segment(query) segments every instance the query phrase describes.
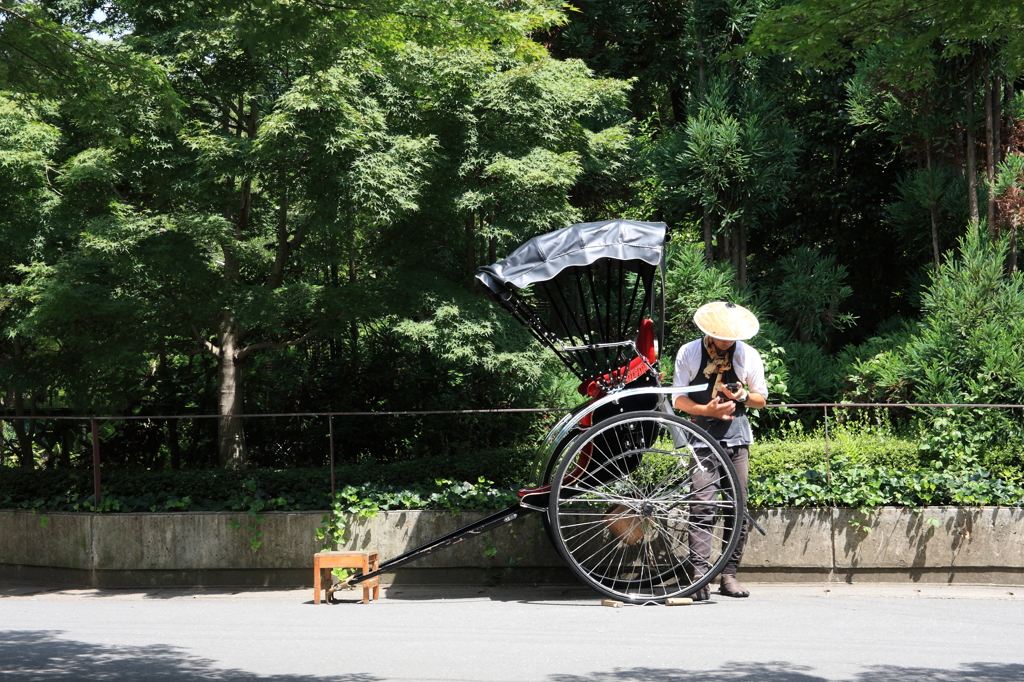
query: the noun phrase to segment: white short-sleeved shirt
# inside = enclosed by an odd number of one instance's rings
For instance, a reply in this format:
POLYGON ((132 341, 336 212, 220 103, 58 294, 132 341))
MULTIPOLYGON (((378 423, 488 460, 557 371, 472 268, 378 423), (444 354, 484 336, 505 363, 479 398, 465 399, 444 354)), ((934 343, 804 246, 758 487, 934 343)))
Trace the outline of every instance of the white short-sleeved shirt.
MULTIPOLYGON (((767 400, 768 391, 765 379, 763 361, 757 350, 742 341, 737 341, 733 352, 732 365, 739 380, 746 385, 749 391, 758 393, 767 400)), ((674 386, 688 386, 704 369, 701 365, 703 338, 682 345, 676 356, 673 382, 674 386)), ((678 397, 684 393, 672 393, 673 406, 678 397)))

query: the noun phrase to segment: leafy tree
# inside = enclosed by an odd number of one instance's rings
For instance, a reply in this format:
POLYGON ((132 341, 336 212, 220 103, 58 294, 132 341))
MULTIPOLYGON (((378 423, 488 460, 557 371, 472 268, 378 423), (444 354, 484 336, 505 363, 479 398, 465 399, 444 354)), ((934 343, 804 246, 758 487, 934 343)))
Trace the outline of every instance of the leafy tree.
MULTIPOLYGON (((970 215, 977 221, 980 217, 977 197, 979 164, 976 134, 977 94, 982 93, 985 159, 980 162, 990 187, 1005 149, 1002 138, 1004 100, 1013 99, 1013 83, 1024 71, 1024 48, 1020 39, 1024 29, 1024 10, 988 0, 976 0, 965 3, 946 0, 940 2, 871 0, 851 6, 832 0, 804 0, 768 12, 756 26, 744 50, 750 53, 779 52, 792 54, 812 64, 831 67, 859 58, 861 71, 878 88, 902 94, 898 100, 887 100, 888 120, 906 136, 910 128, 927 132, 922 144, 931 170, 934 147, 962 148, 970 215), (960 128, 935 118, 934 94, 945 83, 951 83, 962 96, 963 139, 957 140, 960 128), (935 145, 936 121, 947 130, 945 144, 935 145), (901 126, 897 122, 900 118, 907 119, 901 126)), ((1001 230, 995 198, 989 195, 986 221, 993 236, 1001 230)), ((937 242, 936 212, 932 206, 933 243, 937 242)))
POLYGON ((846 267, 837 264, 833 256, 821 254, 813 249, 805 247, 796 250, 780 262, 779 266, 783 274, 782 283, 774 292, 777 315, 789 328, 791 336, 803 343, 826 342, 829 330, 853 324, 852 315, 840 311, 843 303, 852 293, 852 289, 844 283, 846 278, 846 267))
MULTIPOLYGON (((9 388, 17 419, 13 425, 18 441, 18 462, 23 467, 33 467, 32 440, 33 428, 26 429, 23 421, 25 392, 31 392, 33 398, 39 397, 37 392, 46 382, 34 361, 32 343, 11 323, 30 303, 23 296, 11 295, 25 282, 26 272, 37 250, 32 237, 46 232, 47 213, 57 196, 49 180, 54 170, 51 156, 60 139, 59 130, 44 121, 44 112, 53 105, 46 102, 21 104, 0 94, 0 237, 5 245, 0 260, 1 283, 6 294, 0 302, 0 322, 3 333, 0 348, 4 358, 1 367, 3 385, 9 388)), ((35 400, 31 400, 31 407, 34 413, 35 400)))
MULTIPOLYGON (((179 3, 110 3, 101 21, 88 4, 18 5, 38 16, 31 30, 13 37, 42 52, 72 36, 69 60, 82 44, 83 80, 121 64, 125 87, 102 89, 99 110, 126 115, 83 125, 83 112, 72 105, 58 110, 55 130, 87 129, 89 134, 66 135, 54 161, 64 197, 50 213, 66 236, 62 249, 43 255, 17 293, 26 305, 12 324, 39 343, 66 340, 48 362, 51 378, 60 361, 75 369, 55 383, 80 400, 79 409, 132 409, 161 395, 184 407, 186 393, 157 386, 185 368, 196 382, 208 371, 182 359, 199 352, 215 360, 220 463, 231 468, 245 466, 248 457, 241 417, 246 379, 260 381, 253 357, 326 338, 330 357, 372 375, 359 352, 376 326, 394 324, 406 353, 458 358, 482 375, 519 373, 528 386, 541 380, 531 354, 513 362, 512 348, 492 349, 484 342, 471 358, 456 341, 503 333, 488 327, 492 314, 464 289, 476 265, 496 255, 498 249, 579 217, 568 198, 580 183, 608 184, 628 142, 623 83, 598 80, 579 62, 555 62, 525 38, 530 28, 559 21, 557 10, 545 2, 522 3, 512 10, 469 0, 451 5, 380 3, 356 11, 325 3, 230 3, 211 8, 179 3), (443 325, 448 343, 428 343, 409 318, 443 325), (102 44, 84 34, 97 30, 113 38, 102 44), (96 384, 97 367, 110 382, 96 384)), ((37 86, 73 98, 49 79, 37 86)))
MULTIPOLYGON (((999 213, 1004 219, 1008 234, 1008 252, 1007 271, 1012 273, 1018 270, 1018 236, 1024 216, 1024 194, 1021 189, 1024 182, 1024 151, 1021 146, 1024 141, 1024 124, 1017 123, 1009 136, 1010 148, 1016 150, 1006 155, 1005 159, 1000 163, 989 190, 999 208, 999 213)), ((1018 94, 1013 107, 1018 112, 1024 107, 1024 97, 1018 94)), ((1019 122, 1022 117, 1018 114, 1010 118, 1019 122)))
MULTIPOLYGON (((1008 276, 1002 269, 1006 254, 1006 240, 989 244, 977 229, 971 229, 960 243, 960 257, 944 266, 923 298, 924 317, 919 338, 907 348, 908 364, 916 383, 915 398, 922 402, 1002 403, 1019 404, 1024 400, 1024 357, 1019 342, 1024 330, 1024 282, 1019 271, 1008 276)), ((955 456, 980 457, 984 450, 1021 437, 1023 428, 1020 421, 998 410, 945 413, 933 418, 933 433, 923 443, 935 456, 949 461, 955 456)))
POLYGON ((702 246, 698 243, 680 240, 671 241, 666 250, 666 324, 665 352, 674 353, 681 345, 702 335, 692 320, 697 309, 709 302, 723 300, 745 304, 747 299, 737 294, 734 285, 735 278, 730 263, 709 263, 705 260, 702 246))
POLYGON ((798 144, 794 133, 768 94, 754 87, 744 88, 740 94, 733 91, 739 85, 717 79, 709 85, 706 97, 696 99, 689 120, 664 144, 659 171, 667 193, 682 195, 682 206, 701 213, 706 260, 712 261, 713 218, 717 218, 721 232, 718 238, 720 259, 732 261, 740 288, 746 285, 747 233, 763 216, 770 215, 781 202, 795 173, 795 160, 798 144))
POLYGON ((937 272, 941 265, 942 244, 951 242, 956 238, 961 226, 967 223, 968 204, 964 197, 966 185, 950 166, 937 164, 932 167, 913 170, 900 181, 896 188, 900 195, 900 200, 889 205, 889 221, 895 227, 905 249, 920 259, 920 254, 931 252, 933 270, 937 272), (925 237, 925 232, 919 228, 926 218, 930 225, 930 239, 925 237))
POLYGON ((955 0, 868 0, 852 6, 837 0, 802 0, 766 11, 751 33, 747 49, 766 49, 786 51, 810 62, 828 66, 857 57, 860 50, 898 39, 902 43, 906 64, 926 65, 935 40, 944 41, 944 54, 953 55, 960 53, 962 43, 983 40, 995 42, 1005 41, 1008 59, 1016 61, 1024 57, 1024 47, 1015 39, 1024 23, 1024 8, 991 0, 970 0, 966 2, 955 0))
MULTIPOLYGON (((847 349, 842 362, 852 361, 851 397, 872 400, 935 403, 1019 404, 1024 397, 1024 356, 1020 348, 1024 310, 1024 282, 1019 272, 1005 274, 1003 264, 1006 254, 1005 239, 993 243, 976 225, 960 239, 958 253, 945 260, 922 296, 923 318, 916 326, 897 319, 879 337, 858 348, 847 349)), ((922 450, 927 458, 946 465, 981 460, 987 453, 1019 443, 1024 431, 1019 418, 1006 411, 995 409, 936 409, 925 411, 927 426, 922 432, 922 450)))

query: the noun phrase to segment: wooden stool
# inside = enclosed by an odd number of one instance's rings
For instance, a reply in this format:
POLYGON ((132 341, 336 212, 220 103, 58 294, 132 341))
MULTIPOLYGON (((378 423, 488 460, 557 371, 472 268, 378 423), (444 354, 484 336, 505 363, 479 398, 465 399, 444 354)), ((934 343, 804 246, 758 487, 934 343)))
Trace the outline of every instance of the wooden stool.
MULTIPOLYGON (((358 551, 329 551, 314 554, 314 603, 318 605, 321 601, 321 584, 322 576, 326 577, 326 586, 330 588, 331 580, 329 570, 333 568, 360 568, 364 575, 378 568, 378 557, 377 552, 358 551)), ((363 603, 367 603, 370 598, 370 588, 373 588, 372 599, 379 599, 379 576, 361 583, 363 590, 363 603)))

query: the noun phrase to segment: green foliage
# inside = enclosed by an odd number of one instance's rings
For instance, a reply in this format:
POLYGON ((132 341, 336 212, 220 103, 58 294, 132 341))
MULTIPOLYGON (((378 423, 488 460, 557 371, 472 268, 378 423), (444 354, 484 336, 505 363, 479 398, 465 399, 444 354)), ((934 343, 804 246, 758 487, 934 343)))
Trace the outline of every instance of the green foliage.
POLYGON ((866 509, 882 506, 905 506, 914 508, 932 505, 993 506, 1021 506, 1024 502, 1024 485, 1020 478, 1008 480, 993 477, 989 471, 979 466, 949 469, 925 467, 907 469, 860 463, 839 455, 827 466, 822 462, 807 470, 784 472, 751 479, 749 503, 752 508, 776 507, 831 506, 866 509))
MULTIPOLYGON (((319 534, 326 547, 341 540, 351 515, 372 516, 381 510, 430 509, 457 512, 464 509, 498 510, 516 502, 515 487, 478 477, 475 482, 419 478, 420 483, 402 483, 404 476, 386 477, 389 467, 376 467, 377 482, 353 483, 364 469, 338 469, 339 490, 332 501, 327 470, 252 470, 243 473, 219 470, 180 472, 105 472, 103 500, 99 510, 92 505, 92 472, 68 470, 38 471, 0 468, 0 508, 42 511, 163 512, 192 511, 244 511, 251 518, 246 528, 254 552, 263 540, 259 526, 267 511, 328 510, 319 534)), ((917 439, 893 437, 885 424, 867 428, 833 423, 827 448, 822 433, 806 434, 791 429, 784 437, 760 441, 751 448, 751 505, 756 507, 833 505, 866 508, 882 505, 922 506, 930 504, 1021 505, 1024 467, 1020 448, 991 452, 983 464, 939 469, 922 460, 917 439)), ((432 462, 421 474, 437 468, 432 462)))
POLYGON ((838 410, 839 421, 834 411, 827 442, 821 427, 812 433, 805 433, 798 424, 776 437, 756 443, 751 449, 750 502, 752 507, 805 506, 834 506, 868 509, 880 506, 919 506, 950 504, 971 506, 988 505, 1019 506, 1024 503, 1024 467, 1008 463, 1007 453, 996 453, 983 465, 966 461, 945 467, 935 465, 920 447, 922 433, 916 430, 901 436, 892 435, 896 429, 887 421, 871 423, 869 413, 862 409, 838 410))
MULTIPOLYGON (((972 231, 962 240, 959 256, 946 262, 922 296, 925 314, 919 328, 899 320, 893 322, 882 336, 845 351, 841 361, 853 370, 848 377, 848 396, 858 401, 889 402, 1019 404, 1024 395, 1024 363, 1018 341, 1024 331, 1019 318, 1024 310, 1024 292, 1019 274, 1008 276, 1001 271, 1005 245, 987 243, 977 231, 972 231)), ((922 412, 921 454, 939 467, 983 462, 990 452, 1005 452, 1009 443, 1019 443, 1023 432, 1021 416, 1012 411, 983 408, 938 408, 922 412)))
POLYGON ((1024 19, 1024 10, 1019 5, 987 0, 977 0, 966 4, 958 0, 874 0, 853 5, 832 0, 801 0, 794 3, 785 4, 766 13, 754 28, 746 48, 753 51, 774 50, 799 57, 812 65, 832 68, 857 55, 859 51, 886 41, 899 43, 904 61, 917 66, 919 72, 927 72, 928 57, 936 41, 943 40, 943 57, 960 55, 967 44, 983 41, 1003 44, 1008 61, 1021 64, 1024 53, 1018 38, 1024 19))
MULTIPOLYGON (((971 230, 961 241, 958 257, 948 259, 921 297, 925 313, 919 326, 894 319, 881 335, 857 347, 846 348, 839 361, 849 368, 847 396, 859 401, 886 402, 1021 404, 1024 394, 1024 359, 1018 342, 1024 332, 1020 316, 1024 313, 1024 289, 1020 274, 1006 275, 1002 269, 1006 244, 991 244, 976 230, 971 230)), ((922 455, 940 467, 982 462, 988 452, 1005 450, 1009 443, 1020 443, 1023 423, 1020 415, 1003 409, 938 408, 921 412, 920 418, 927 426, 921 430, 922 455)))
MULTIPOLYGON (((1017 153, 1008 155, 998 168, 994 182, 990 189, 992 195, 998 198, 1009 197, 1020 193, 1022 180, 1024 182, 1024 154, 1017 153)), ((1020 98, 1024 101, 1024 97, 1020 98)))
POLYGON ((964 109, 964 88, 957 82, 962 76, 962 66, 956 62, 944 61, 934 51, 938 45, 919 53, 923 62, 909 60, 898 37, 894 43, 885 43, 869 48, 857 62, 855 74, 848 84, 851 122, 888 136, 892 143, 917 159, 917 168, 908 171, 895 187, 900 198, 888 207, 888 220, 896 229, 902 243, 914 260, 938 266, 942 252, 952 244, 968 220, 967 184, 959 167, 960 143, 948 133, 952 120, 968 117, 964 109))
POLYGON ((787 383, 788 401, 797 403, 834 402, 840 385, 839 374, 839 364, 834 356, 826 355, 821 346, 813 343, 804 343, 797 341, 785 342, 785 351, 784 358, 789 377, 787 383))
POLYGON ((783 198, 795 173, 795 159, 799 146, 794 133, 770 94, 751 84, 732 83, 724 79, 712 81, 704 95, 693 102, 691 114, 684 126, 666 141, 662 153, 663 157, 656 169, 669 195, 679 202, 684 214, 701 207, 718 216, 723 228, 736 224, 754 225, 763 216, 772 214, 783 198))
POLYGON ((895 145, 910 145, 923 140, 933 151, 948 152, 952 143, 943 135, 950 113, 959 109, 958 87, 948 88, 934 81, 939 74, 948 78, 955 76, 942 70, 944 65, 936 64, 938 56, 931 49, 918 53, 923 61, 905 60, 906 53, 898 37, 891 43, 883 43, 867 49, 857 61, 855 73, 848 83, 850 118, 854 125, 866 127, 887 135, 895 145))
MULTIPOLYGON (((324 509, 330 506, 330 472, 323 468, 291 468, 283 470, 258 469, 236 472, 214 469, 183 471, 103 471, 103 511, 247 511, 258 525, 258 516, 265 511, 324 509)), ((501 448, 441 456, 437 455, 393 462, 368 461, 336 465, 335 478, 338 489, 355 486, 389 495, 395 491, 429 490, 424 499, 443 500, 453 501, 459 498, 461 484, 435 484, 439 473, 451 481, 471 481, 485 478, 500 490, 510 489, 526 480, 533 451, 501 448)), ((58 469, 40 470, 0 467, 0 507, 77 511, 93 509, 93 477, 90 469, 58 469)), ((477 488, 465 488, 466 505, 481 504, 477 488)))
POLYGON ((930 212, 934 209, 937 223, 936 230, 940 253, 944 251, 941 245, 953 243, 960 230, 960 226, 968 223, 968 206, 966 184, 950 166, 937 164, 931 169, 924 168, 913 171, 903 178, 897 186, 901 199, 889 206, 889 221, 897 230, 903 245, 916 253, 921 260, 926 260, 933 250, 930 221, 930 212))
MULTIPOLYGON (((751 345, 759 351, 764 365, 765 379, 771 401, 777 403, 793 402, 793 395, 790 386, 792 379, 792 372, 787 354, 787 350, 776 342, 771 333, 763 333, 750 341, 751 345)), ((789 414, 788 408, 781 408, 775 411, 782 415, 789 414)), ((753 421, 763 417, 764 413, 752 415, 753 421)))
MULTIPOLYGON (((471 290, 472 273, 534 235, 572 222, 625 216, 671 224, 663 369, 681 343, 697 337, 691 313, 709 300, 735 300, 755 309, 764 324, 758 338, 773 401, 1023 402, 1021 279, 1000 274, 1007 254, 972 233, 934 277, 928 272, 968 225, 962 137, 969 127, 980 135, 984 75, 1010 83, 1024 71, 1021 9, 1015 4, 872 0, 854 7, 826 0, 723 0, 667 6, 645 0, 592 0, 582 11, 545 0, 500 5, 480 0, 399 0, 347 9, 329 3, 232 0, 212 6, 153 1, 61 2, 4 2, 0 8, 0 342, 0 402, 7 413, 67 408, 78 412, 131 414, 492 409, 575 404, 574 381, 503 312, 471 290), (710 267, 699 242, 704 226, 718 238, 710 267), (232 385, 238 397, 225 408, 218 390, 232 385), (975 94, 973 120, 966 113, 966 94, 975 94)), ((408 486, 434 480, 494 480, 499 488, 525 480, 526 451, 559 415, 491 414, 334 418, 340 477, 346 483, 408 486)), ((893 433, 921 435, 920 457, 948 468, 975 463, 1001 476, 1019 463, 1020 414, 979 408, 893 413, 893 433)), ((102 423, 103 464, 113 470, 203 468, 219 463, 217 421, 102 423)), ((89 442, 81 424, 21 418, 5 424, 3 462, 45 467, 56 476, 89 466, 89 442)), ((328 454, 324 419, 298 417, 247 421, 248 462, 258 468, 323 466, 328 454)), ((240 478, 211 496, 175 485, 144 494, 118 490, 117 473, 105 471, 107 510, 228 505, 258 516, 282 496, 245 489, 240 478)), ((1021 156, 1009 155, 990 189, 1006 217, 1020 212, 1021 156)), ((92 486, 86 477, 30 499, 86 509, 92 486)), ((761 434, 781 432, 796 415, 764 409, 753 417, 761 434)), ((1008 134, 1022 117, 1024 95, 1003 108, 1008 134)), ((821 416, 800 413, 809 430, 821 416)))
POLYGON ((779 265, 782 275, 781 283, 772 294, 778 319, 790 330, 791 337, 805 343, 826 341, 831 330, 844 328, 853 324, 854 318, 848 313, 841 312, 842 303, 853 293, 851 287, 845 284, 847 273, 846 268, 836 262, 836 258, 807 247, 799 247, 781 260, 779 265))
POLYGON ((722 263, 707 264, 704 258, 703 245, 696 242, 677 240, 668 244, 666 252, 666 330, 665 347, 674 353, 681 345, 703 335, 693 322, 693 316, 697 309, 709 302, 723 300, 744 304, 744 297, 736 294, 733 285, 735 275, 730 265, 722 263))
POLYGON ((805 431, 799 421, 786 428, 780 429, 772 436, 759 439, 750 448, 751 478, 773 477, 811 469, 835 459, 871 466, 883 466, 905 470, 918 468, 922 465, 917 439, 913 436, 894 436, 892 425, 888 422, 872 425, 861 422, 864 410, 831 410, 829 437, 826 442, 822 425, 811 431, 805 431), (844 417, 851 421, 840 421, 840 417, 844 417))
MULTIPOLYGON (((1006 276, 1002 269, 1006 251, 1006 242, 991 244, 976 230, 970 230, 961 242, 959 257, 946 263, 922 298, 924 317, 919 335, 907 348, 907 362, 914 384, 914 397, 918 402, 1024 404, 1024 353, 1019 340, 1024 337, 1024 278, 1019 271, 1006 276)), ((980 410, 936 411, 931 417, 932 430, 922 446, 936 462, 978 461, 985 449, 1020 439, 1024 422, 1020 415, 1009 416, 1003 410, 980 410)))
POLYGON ((330 474, 322 469, 252 470, 243 473, 215 470, 168 472, 142 472, 116 471, 104 472, 101 508, 96 510, 93 498, 93 475, 89 470, 32 470, 0 468, 0 507, 60 511, 154 512, 193 511, 245 511, 252 517, 254 533, 262 511, 326 509, 330 495, 330 474))
POLYGON ((846 347, 837 356, 837 363, 844 373, 845 389, 844 398, 852 402, 898 403, 911 401, 911 390, 910 377, 906 361, 906 348, 916 337, 917 325, 903 318, 894 318, 879 326, 877 335, 860 344, 846 347))
MULTIPOLYGON (((578 219, 572 194, 613 185, 631 141, 624 99, 628 83, 595 77, 581 61, 555 61, 527 35, 562 21, 560 4, 533 0, 502 8, 477 0, 440 3, 387 3, 352 12, 325 3, 234 2, 207 9, 162 3, 108 2, 102 14, 74 0, 52 10, 29 2, 0 8, 0 93, 13 84, 18 94, 0 99, 0 153, 3 157, 0 234, 12 247, 1 263, 3 356, 1 383, 34 407, 45 398, 86 413, 285 412, 313 403, 320 409, 431 409, 523 406, 545 382, 546 362, 515 322, 466 288, 477 265, 532 235, 578 219), (259 369, 287 365, 292 382, 259 369), (89 89, 90 108, 80 108, 74 97, 89 89)), ((404 458, 496 444, 500 432, 515 446, 533 422, 521 419, 460 430, 449 419, 422 420, 412 434, 355 435, 351 457, 404 458)), ((146 438, 145 464, 208 465, 210 443, 220 444, 220 463, 245 465, 244 439, 196 426, 165 435, 172 445, 155 454, 157 438, 146 438)), ((319 464, 323 450, 304 424, 284 434, 257 429, 252 465, 319 464)))

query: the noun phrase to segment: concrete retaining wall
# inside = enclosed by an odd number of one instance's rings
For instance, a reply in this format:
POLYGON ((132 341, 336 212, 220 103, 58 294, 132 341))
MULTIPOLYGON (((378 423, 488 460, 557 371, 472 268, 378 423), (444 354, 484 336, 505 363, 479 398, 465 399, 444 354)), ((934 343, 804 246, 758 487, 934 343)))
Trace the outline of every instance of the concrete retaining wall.
MULTIPOLYGON (((264 514, 258 551, 251 550, 250 516, 240 513, 107 514, 0 511, 0 578, 43 581, 100 587, 247 585, 309 585, 312 581, 312 556, 322 545, 314 536, 324 512, 281 512, 264 514)), ((866 516, 849 509, 778 509, 755 512, 754 517, 768 532, 766 538, 752 531, 740 572, 751 581, 910 581, 971 584, 1024 584, 1024 510, 1017 508, 961 508, 933 507, 914 512, 886 507, 866 516)), ((576 581, 548 541, 538 514, 436 553, 385 577, 385 582, 416 584, 505 582, 568 583, 576 581)), ((386 559, 482 517, 477 511, 455 516, 443 512, 390 511, 373 518, 353 517, 343 549, 373 549, 386 559)))

